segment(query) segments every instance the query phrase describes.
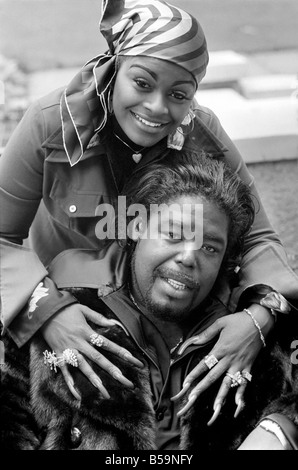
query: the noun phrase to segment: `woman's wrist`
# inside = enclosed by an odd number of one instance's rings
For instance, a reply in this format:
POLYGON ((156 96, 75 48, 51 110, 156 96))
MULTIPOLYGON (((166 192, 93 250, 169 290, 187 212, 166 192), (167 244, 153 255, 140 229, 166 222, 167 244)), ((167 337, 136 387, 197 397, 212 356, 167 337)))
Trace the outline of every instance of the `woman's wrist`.
POLYGON ((262 333, 266 337, 273 328, 275 323, 275 318, 272 314, 269 308, 264 307, 258 304, 254 303, 249 305, 248 308, 256 320, 261 329, 262 333))

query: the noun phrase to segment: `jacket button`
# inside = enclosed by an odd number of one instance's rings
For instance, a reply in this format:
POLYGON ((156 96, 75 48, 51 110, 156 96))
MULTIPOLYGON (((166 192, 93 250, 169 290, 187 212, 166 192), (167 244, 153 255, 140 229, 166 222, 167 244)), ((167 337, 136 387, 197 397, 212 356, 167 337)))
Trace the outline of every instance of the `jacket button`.
POLYGON ((77 208, 76 205, 70 205, 69 210, 72 214, 73 213, 76 212, 77 208))

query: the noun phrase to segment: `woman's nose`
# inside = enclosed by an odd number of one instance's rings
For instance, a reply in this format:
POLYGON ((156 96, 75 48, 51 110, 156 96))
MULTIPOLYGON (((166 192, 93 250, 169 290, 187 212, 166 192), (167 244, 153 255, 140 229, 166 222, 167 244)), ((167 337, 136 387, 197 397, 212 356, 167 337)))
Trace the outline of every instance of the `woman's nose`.
POLYGON ((156 92, 151 94, 146 103, 147 108, 150 109, 151 112, 155 114, 168 114, 168 109, 167 105, 166 100, 162 93, 158 92, 156 92))

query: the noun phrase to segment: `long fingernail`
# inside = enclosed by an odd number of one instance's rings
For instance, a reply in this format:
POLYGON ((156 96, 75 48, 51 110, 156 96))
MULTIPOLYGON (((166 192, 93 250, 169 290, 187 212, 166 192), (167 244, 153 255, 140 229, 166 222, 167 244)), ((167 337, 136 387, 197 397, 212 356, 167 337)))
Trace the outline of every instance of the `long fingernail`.
POLYGON ((81 401, 81 396, 77 391, 74 386, 74 383, 72 379, 69 379, 67 382, 67 384, 71 392, 75 398, 79 401, 81 401))
POLYGON ((130 352, 127 352, 123 354, 124 359, 125 359, 133 363, 137 366, 141 368, 145 367, 144 366, 144 364, 133 356, 130 352))
POLYGON ((184 342, 178 350, 178 355, 181 355, 189 346, 194 345, 200 344, 201 340, 199 336, 194 337, 190 338, 184 342))
POLYGON ((211 418, 208 422, 207 425, 209 426, 214 423, 214 422, 217 418, 220 412, 222 406, 221 404, 217 404, 215 407, 214 412, 211 418))
POLYGON ((180 355, 193 343, 189 341, 187 342, 185 342, 178 350, 177 354, 180 355))
POLYGON ((181 396, 183 396, 188 389, 189 389, 190 385, 190 383, 186 383, 183 387, 181 391, 179 393, 172 397, 171 398, 172 401, 178 400, 181 396))
POLYGON ((196 400, 196 396, 194 394, 193 396, 188 398, 188 402, 177 414, 178 417, 182 416, 184 414, 190 409, 192 405, 195 401, 196 400))
POLYGON ((100 390, 100 391, 105 398, 110 399, 110 395, 109 394, 105 389, 100 379, 98 378, 93 378, 92 381, 93 385, 100 390))
POLYGON ((117 372, 113 372, 112 376, 117 380, 121 382, 123 384, 129 387, 130 388, 134 388, 134 384, 125 377, 123 375, 120 371, 115 371, 117 372))
POLYGON ((124 332, 125 332, 128 337, 129 335, 129 333, 125 327, 122 323, 116 320, 110 320, 111 325, 116 326, 116 325, 122 328, 124 332))
POLYGON ((244 401, 243 401, 240 399, 239 399, 237 407, 235 412, 234 417, 235 419, 238 416, 243 409, 244 407, 244 401))

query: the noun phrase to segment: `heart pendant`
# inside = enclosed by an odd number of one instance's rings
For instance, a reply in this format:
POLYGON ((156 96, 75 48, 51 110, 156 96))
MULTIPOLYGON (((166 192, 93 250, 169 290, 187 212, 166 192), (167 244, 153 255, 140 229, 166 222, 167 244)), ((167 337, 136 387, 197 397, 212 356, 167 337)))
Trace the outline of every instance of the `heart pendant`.
POLYGON ((138 153, 134 153, 133 155, 132 153, 132 157, 135 162, 135 163, 139 163, 142 158, 142 154, 138 153))

